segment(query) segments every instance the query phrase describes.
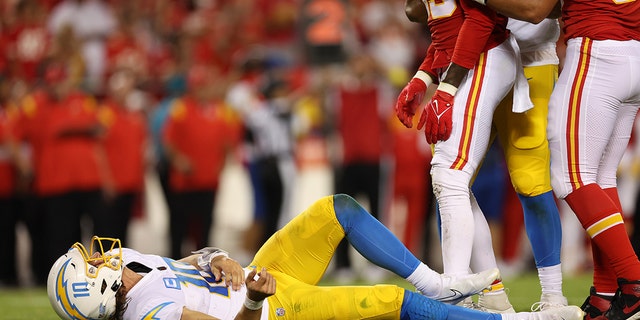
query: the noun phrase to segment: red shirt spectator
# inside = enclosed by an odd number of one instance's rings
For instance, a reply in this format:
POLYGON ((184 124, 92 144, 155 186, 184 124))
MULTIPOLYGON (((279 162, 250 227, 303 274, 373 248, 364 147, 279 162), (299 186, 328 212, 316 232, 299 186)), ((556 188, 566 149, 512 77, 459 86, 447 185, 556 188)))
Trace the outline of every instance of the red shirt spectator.
POLYGON ((95 102, 92 98, 80 92, 74 92, 59 100, 51 99, 41 92, 26 99, 23 109, 24 118, 21 122, 24 126, 20 135, 28 140, 32 144, 35 173, 34 190, 41 196, 52 195, 72 190, 84 190, 102 187, 102 174, 99 169, 97 151, 98 141, 94 133, 98 125, 95 102))
POLYGON ((144 147, 146 140, 146 124, 144 116, 141 113, 127 110, 113 101, 109 100, 102 105, 99 112, 100 123, 107 129, 103 142, 110 173, 116 192, 120 193, 129 192, 135 193, 142 191, 143 186, 144 168, 144 147))
POLYGON ((339 91, 339 120, 338 124, 340 133, 342 137, 343 149, 343 163, 361 162, 375 163, 379 162, 383 151, 382 144, 387 129, 378 108, 380 103, 379 88, 375 85, 365 84, 356 88, 341 87, 339 91))
POLYGON ((4 198, 12 196, 14 194, 16 186, 16 172, 13 160, 12 159, 9 143, 12 138, 12 128, 15 124, 15 110, 11 110, 9 106, 0 109, 0 198, 4 198))
POLYGON ((185 157, 189 164, 187 169, 179 170, 173 165, 170 174, 170 183, 175 191, 213 190, 217 188, 221 171, 224 165, 227 150, 238 141, 237 129, 231 126, 225 113, 225 108, 220 102, 210 102, 203 104, 189 97, 175 101, 165 128, 164 141, 168 148, 185 157))

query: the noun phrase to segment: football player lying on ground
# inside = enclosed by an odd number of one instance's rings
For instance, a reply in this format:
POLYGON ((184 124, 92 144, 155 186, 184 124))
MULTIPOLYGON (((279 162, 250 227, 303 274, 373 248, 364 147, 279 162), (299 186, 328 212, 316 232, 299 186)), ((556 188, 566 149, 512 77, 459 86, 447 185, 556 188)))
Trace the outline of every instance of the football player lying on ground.
POLYGON ((120 240, 94 237, 88 253, 83 245, 77 243, 55 262, 49 274, 47 288, 51 304, 59 316, 65 319, 350 319, 564 319, 582 319, 584 313, 575 305, 547 311, 497 315, 452 305, 470 295, 476 294, 491 284, 499 275, 497 269, 458 277, 450 277, 439 274, 417 259, 386 227, 373 217, 352 198, 346 195, 340 194, 321 198, 272 236, 260 249, 249 267, 243 268, 225 252, 216 248, 205 248, 179 261, 160 256, 143 254, 130 249, 120 248, 120 240), (352 286, 317 286, 328 266, 337 245, 345 237, 362 255, 372 262, 399 275, 417 288, 417 293, 394 285, 352 286))

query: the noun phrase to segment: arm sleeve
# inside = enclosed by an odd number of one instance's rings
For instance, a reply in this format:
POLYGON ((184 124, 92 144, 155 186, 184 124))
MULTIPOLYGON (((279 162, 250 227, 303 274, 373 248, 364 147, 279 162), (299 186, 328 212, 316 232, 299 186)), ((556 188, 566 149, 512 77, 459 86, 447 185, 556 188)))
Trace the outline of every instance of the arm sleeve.
POLYGON ((480 54, 484 51, 486 44, 492 33, 496 24, 497 18, 497 13, 493 10, 471 0, 458 0, 464 13, 464 21, 457 39, 451 62, 455 63, 467 69, 472 69, 478 61, 480 54))

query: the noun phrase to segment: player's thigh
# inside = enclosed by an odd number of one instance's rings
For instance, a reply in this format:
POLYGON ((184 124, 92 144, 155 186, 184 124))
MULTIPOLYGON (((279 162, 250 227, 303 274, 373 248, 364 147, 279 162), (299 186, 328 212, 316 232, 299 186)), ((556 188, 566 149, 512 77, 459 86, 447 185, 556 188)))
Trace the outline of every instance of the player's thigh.
POLYGON ((597 182, 602 188, 612 188, 617 186, 617 175, 619 164, 627 149, 633 127, 635 123, 639 105, 635 105, 623 104, 618 114, 617 120, 612 134, 607 145, 598 169, 597 182))
POLYGON ((549 102, 548 131, 551 155, 551 173, 553 189, 561 198, 580 186, 596 182, 600 164, 614 131, 622 105, 621 101, 629 92, 629 66, 622 61, 629 60, 617 54, 615 48, 608 48, 611 42, 595 41, 585 38, 575 38, 568 42, 565 65, 549 102))
POLYGON ((269 270, 275 270, 289 275, 307 284, 316 284, 322 277, 333 255, 338 244, 344 237, 344 232, 335 215, 333 196, 327 196, 318 200, 301 213, 295 217, 281 229, 268 239, 266 243, 259 249, 251 264, 258 267, 265 267, 269 270))
MULTIPOLYGON (((534 107, 524 113, 515 113, 504 103, 496 111, 494 121, 500 142, 504 149, 505 158, 513 185, 518 193, 529 196, 536 196, 551 190, 550 175, 550 158, 547 137, 547 120, 549 99, 557 78, 557 65, 545 65, 525 68, 525 76, 529 79, 530 93, 534 107)), ((510 102, 506 97, 503 102, 510 102)))
POLYGON ((453 121, 452 134, 448 140, 438 142, 435 146, 435 150, 432 162, 432 168, 461 170, 467 172, 471 177, 478 167, 486 152, 491 132, 493 115, 497 106, 511 89, 514 83, 516 74, 514 53, 506 43, 482 55, 479 62, 463 81, 456 95, 453 110, 453 121))

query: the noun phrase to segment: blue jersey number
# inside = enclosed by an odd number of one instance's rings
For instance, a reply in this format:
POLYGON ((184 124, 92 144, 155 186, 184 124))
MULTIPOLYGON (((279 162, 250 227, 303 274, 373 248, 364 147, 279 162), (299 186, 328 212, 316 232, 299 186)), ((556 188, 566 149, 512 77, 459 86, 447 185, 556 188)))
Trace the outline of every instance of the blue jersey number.
POLYGON ((180 289, 180 285, 194 285, 208 289, 210 293, 213 293, 229 297, 229 289, 220 281, 216 281, 214 277, 210 274, 205 273, 198 270, 192 265, 176 261, 165 257, 164 259, 174 273, 176 277, 175 279, 169 278, 163 278, 166 287, 173 289, 180 289))

